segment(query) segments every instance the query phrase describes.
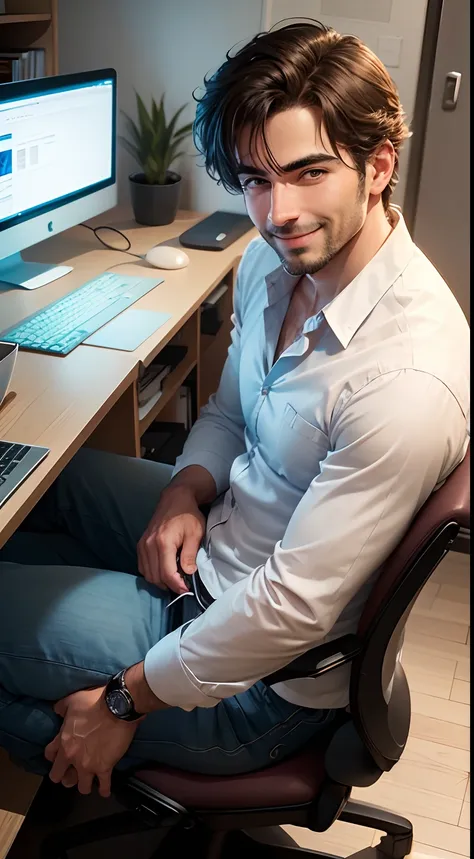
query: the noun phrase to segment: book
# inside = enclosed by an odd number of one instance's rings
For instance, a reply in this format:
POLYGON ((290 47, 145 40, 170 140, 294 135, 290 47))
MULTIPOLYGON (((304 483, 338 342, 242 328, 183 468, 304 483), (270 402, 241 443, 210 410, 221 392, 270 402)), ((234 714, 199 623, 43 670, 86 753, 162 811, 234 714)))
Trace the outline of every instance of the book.
POLYGON ((2 74, 1 79, 2 83, 20 81, 20 61, 23 53, 19 51, 2 51, 0 54, 0 61, 2 69, 2 74))
POLYGON ((138 401, 139 407, 144 405, 159 392, 161 392, 164 380, 172 369, 169 365, 150 365, 149 372, 139 379, 138 390, 138 401))
POLYGON ((8 83, 13 81, 13 60, 8 58, 3 58, 0 54, 0 84, 8 83))
POLYGON ((0 50, 0 83, 20 81, 44 76, 45 72, 45 52, 43 48, 32 48, 30 49, 11 49, 7 51, 0 50))

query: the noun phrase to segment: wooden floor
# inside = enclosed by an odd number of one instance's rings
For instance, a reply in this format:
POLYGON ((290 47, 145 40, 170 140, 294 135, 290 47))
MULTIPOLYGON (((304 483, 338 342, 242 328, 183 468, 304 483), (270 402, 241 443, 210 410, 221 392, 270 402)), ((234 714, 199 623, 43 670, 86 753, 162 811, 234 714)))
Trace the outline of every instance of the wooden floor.
MULTIPOLYGON (((370 788, 354 790, 353 797, 372 802, 405 815, 413 822, 415 838, 412 859, 441 857, 453 859, 469 855, 469 694, 470 684, 469 661, 469 560, 466 556, 451 554, 440 566, 420 596, 408 622, 403 653, 403 663, 408 677, 412 700, 412 718, 410 736, 403 757, 393 770, 370 788)), ((301 846, 345 857, 379 841, 376 831, 338 822, 329 831, 321 835, 290 826, 284 828, 301 846)), ((151 855, 151 841, 134 835, 131 840, 114 841, 75 851, 73 857, 88 859, 145 859, 151 855)), ((39 842, 44 832, 28 825, 28 817, 9 855, 9 859, 37 859, 39 842)), ((101 805, 90 816, 104 812, 101 805)))
MULTIPOLYGON (((440 565, 418 599, 407 624, 402 660, 409 683, 412 702, 412 719, 409 739, 403 757, 393 770, 371 787, 353 790, 352 797, 377 804, 404 815, 412 821, 414 829, 413 859, 424 857, 440 857, 452 859, 470 855, 470 801, 469 708, 470 678, 469 557, 451 553, 440 565)), ((380 833, 337 821, 329 831, 320 835, 291 826, 284 828, 301 846, 346 856, 379 841, 380 833)))

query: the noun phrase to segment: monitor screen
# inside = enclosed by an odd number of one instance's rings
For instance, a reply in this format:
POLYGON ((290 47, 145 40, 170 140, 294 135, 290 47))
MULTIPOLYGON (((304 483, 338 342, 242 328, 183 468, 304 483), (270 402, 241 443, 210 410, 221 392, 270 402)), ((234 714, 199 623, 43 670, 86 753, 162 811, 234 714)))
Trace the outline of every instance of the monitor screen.
POLYGON ((115 183, 115 72, 106 69, 102 77, 96 73, 49 78, 13 85, 5 84, 0 87, 0 232, 115 183))

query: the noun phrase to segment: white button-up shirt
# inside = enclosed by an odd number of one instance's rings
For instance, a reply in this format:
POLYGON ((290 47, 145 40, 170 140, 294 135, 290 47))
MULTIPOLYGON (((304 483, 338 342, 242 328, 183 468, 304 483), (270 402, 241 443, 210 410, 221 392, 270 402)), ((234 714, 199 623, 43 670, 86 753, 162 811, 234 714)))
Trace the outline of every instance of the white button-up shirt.
MULTIPOLYGON (((214 477, 219 495, 209 515, 205 542, 197 556, 199 575, 216 602, 200 617, 170 634, 150 649, 145 660, 145 675, 152 690, 163 702, 189 710, 197 706, 212 707, 221 699, 243 691, 319 643, 354 631, 378 568, 400 540, 417 510, 463 458, 468 444, 469 360, 469 327, 459 305, 435 268, 413 243, 401 215, 388 239, 360 274, 317 315, 307 319, 300 337, 273 363, 277 341, 297 278, 286 274, 275 253, 260 237, 251 241, 242 258, 235 291, 232 340, 219 388, 194 425, 175 471, 197 463, 214 477)), ((350 667, 344 666, 315 679, 293 680, 273 687, 282 697, 297 705, 326 708, 347 706, 350 667)))

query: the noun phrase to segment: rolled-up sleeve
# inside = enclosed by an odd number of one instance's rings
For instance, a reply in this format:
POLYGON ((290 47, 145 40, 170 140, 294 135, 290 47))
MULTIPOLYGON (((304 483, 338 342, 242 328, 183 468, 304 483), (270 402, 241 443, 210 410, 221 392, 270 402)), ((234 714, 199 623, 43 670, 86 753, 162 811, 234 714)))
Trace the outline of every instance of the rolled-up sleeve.
POLYGON ((241 286, 246 268, 250 263, 254 242, 251 241, 244 253, 238 271, 234 290, 231 341, 217 392, 210 397, 208 404, 201 409, 200 414, 189 435, 182 453, 177 459, 173 475, 191 465, 199 465, 205 468, 212 476, 216 484, 218 496, 228 488, 231 466, 235 459, 245 451, 244 433, 245 421, 242 413, 239 383, 241 321, 241 286))
POLYGON ((336 414, 330 433, 330 452, 295 510, 284 535, 267 562, 225 591, 200 618, 168 635, 148 652, 145 662, 146 679, 156 695, 168 704, 190 710, 197 706, 213 707, 222 699, 247 690, 260 678, 272 673, 312 647, 328 634, 344 607, 399 542, 414 515, 447 471, 447 464, 460 461, 466 449, 466 420, 456 399, 440 380, 430 374, 410 369, 384 374, 357 391, 336 414))

